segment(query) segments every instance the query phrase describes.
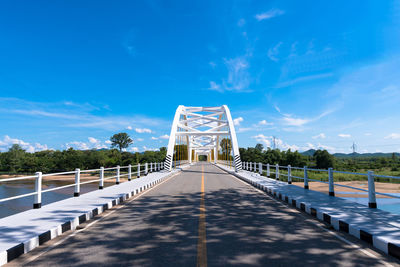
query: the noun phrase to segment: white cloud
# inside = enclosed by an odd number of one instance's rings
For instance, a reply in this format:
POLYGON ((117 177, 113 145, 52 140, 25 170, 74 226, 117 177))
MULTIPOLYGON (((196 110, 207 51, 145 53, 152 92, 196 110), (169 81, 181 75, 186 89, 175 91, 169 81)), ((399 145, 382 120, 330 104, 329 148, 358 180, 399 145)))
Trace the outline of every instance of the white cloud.
POLYGON ((88 137, 89 142, 93 144, 99 143, 100 141, 99 140, 92 137, 88 137))
POLYGON ((338 134, 339 137, 344 138, 351 138, 351 135, 349 134, 338 134))
POLYGON ((68 148, 66 149, 71 148, 72 148, 80 150, 89 150, 89 145, 86 143, 78 141, 71 141, 73 142, 69 142, 64 145, 68 148))
POLYGON ((253 128, 251 128, 239 127, 237 131, 237 133, 241 133, 246 132, 253 130, 253 128))
POLYGON ((113 143, 109 140, 106 140, 105 142, 106 144, 110 144, 113 143))
POLYGON ((365 136, 371 136, 373 134, 369 133, 364 133, 365 136))
POLYGON ((383 138, 386 139, 400 139, 400 134, 398 133, 392 133, 390 134, 383 138))
POLYGON ((156 148, 149 148, 145 146, 143 146, 143 150, 146 151, 157 151, 160 149, 156 148))
POLYGON ((169 135, 166 134, 159 137, 161 139, 167 139, 165 140, 169 139, 169 135))
POLYGON ((257 140, 255 141, 262 143, 267 147, 271 147, 271 140, 270 142, 271 137, 269 135, 269 137, 262 134, 261 134, 251 137, 257 140))
POLYGON ((209 65, 214 69, 217 65, 215 62, 211 61, 210 60, 209 65))
POLYGON ((277 57, 279 53, 279 49, 282 44, 282 42, 279 42, 278 44, 273 47, 269 49, 267 55, 270 60, 277 62, 279 59, 277 57))
POLYGON ((323 133, 321 133, 315 136, 312 136, 312 139, 325 139, 326 137, 327 136, 323 133))
POLYGON ((153 131, 151 129, 145 128, 135 128, 135 131, 138 133, 152 133, 153 131))
POLYGON ((142 142, 140 141, 144 141, 144 139, 142 138, 138 138, 135 140, 142 142))
POLYGON ((262 120, 258 122, 258 126, 259 125, 265 126, 272 125, 274 124, 271 122, 267 122, 266 120, 262 120))
POLYGON ((284 14, 285 12, 283 10, 275 9, 270 9, 272 10, 255 15, 255 18, 259 21, 270 19, 284 14))
POLYGON ((222 92, 223 90, 220 85, 213 81, 210 81, 210 87, 207 89, 217 91, 219 92, 222 92))
POLYGON ((33 145, 20 139, 14 138, 12 138, 7 135, 5 135, 3 139, 4 140, 0 140, 0 151, 7 151, 13 144, 17 144, 21 146, 21 148, 25 150, 26 152, 33 153, 39 151, 48 150, 52 150, 54 149, 49 149, 47 145, 38 143, 33 144, 33 145))
POLYGON ((309 119, 295 118, 289 117, 285 117, 282 119, 285 125, 292 126, 302 126, 310 122, 310 120, 309 119))
POLYGON ((132 130, 133 129, 132 126, 127 126, 126 129, 128 130, 132 130))
POLYGON ((152 135, 151 140, 158 140, 158 138, 153 136, 152 135))
POLYGON ((130 147, 128 150, 131 152, 138 152, 139 150, 139 148, 137 147, 130 147))
POLYGON ((244 119, 241 117, 239 117, 235 119, 234 118, 233 122, 235 126, 239 126, 241 122, 243 122, 244 119))

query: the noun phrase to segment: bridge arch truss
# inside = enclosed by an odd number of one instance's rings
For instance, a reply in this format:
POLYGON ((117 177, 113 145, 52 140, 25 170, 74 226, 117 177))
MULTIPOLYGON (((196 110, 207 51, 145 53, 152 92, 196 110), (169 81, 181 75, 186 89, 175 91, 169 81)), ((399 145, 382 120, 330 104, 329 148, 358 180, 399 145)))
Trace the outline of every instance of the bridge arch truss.
POLYGON ((220 141, 226 138, 230 140, 230 144, 226 145, 225 151, 229 151, 229 153, 232 158, 234 167, 236 172, 241 170, 242 168, 237 139, 233 122, 229 108, 225 105, 214 107, 191 107, 180 105, 176 110, 170 133, 166 159, 165 164, 165 169, 171 171, 177 156, 176 148, 177 144, 177 139, 186 143, 187 151, 187 158, 189 163, 197 159, 197 155, 206 155, 216 163, 217 161, 220 148, 220 141))

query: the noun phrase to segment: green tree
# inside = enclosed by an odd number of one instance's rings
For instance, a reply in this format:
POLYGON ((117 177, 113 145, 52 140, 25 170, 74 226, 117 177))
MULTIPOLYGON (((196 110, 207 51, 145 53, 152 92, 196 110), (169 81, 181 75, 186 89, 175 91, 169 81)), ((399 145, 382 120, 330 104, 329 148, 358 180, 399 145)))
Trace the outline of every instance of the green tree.
POLYGON ((230 139, 224 138, 220 141, 220 146, 222 150, 223 156, 224 159, 227 155, 230 155, 232 148, 232 144, 230 139))
POLYGON ((112 148, 113 147, 118 147, 120 152, 123 150, 121 149, 125 149, 129 147, 129 145, 133 143, 133 141, 129 136, 127 133, 116 133, 118 134, 114 134, 110 139, 112 148))
POLYGON ((314 154, 314 158, 316 162, 317 168, 326 169, 334 166, 334 157, 326 150, 316 150, 314 154))
POLYGON ((256 143, 255 149, 261 152, 262 150, 263 152, 264 146, 262 144, 258 143, 257 145, 256 143))

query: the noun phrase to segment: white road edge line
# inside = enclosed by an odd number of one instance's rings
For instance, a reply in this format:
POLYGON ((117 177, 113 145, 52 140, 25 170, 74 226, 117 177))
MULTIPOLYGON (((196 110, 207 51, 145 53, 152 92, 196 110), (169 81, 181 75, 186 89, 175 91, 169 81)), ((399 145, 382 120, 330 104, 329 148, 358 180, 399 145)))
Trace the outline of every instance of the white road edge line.
POLYGON ((179 172, 169 177, 165 180, 151 188, 136 196, 135 196, 130 200, 126 202, 124 202, 119 205, 114 207, 112 211, 111 211, 94 221, 86 225, 86 227, 78 230, 74 231, 62 239, 58 241, 54 244, 50 246, 42 252, 35 256, 30 257, 28 258, 26 263, 23 264, 28 264, 42 256, 46 253, 53 249, 75 235, 85 230, 106 218, 110 215, 114 213, 127 204, 139 198, 147 193, 151 191, 160 185, 168 181, 179 174, 181 174, 181 172, 179 172))
POLYGON ((260 193, 267 196, 270 199, 280 204, 281 205, 294 211, 304 218, 308 222, 313 224, 319 228, 330 234, 343 242, 344 242, 349 245, 353 248, 358 249, 359 251, 372 258, 379 260, 383 265, 387 266, 391 266, 395 266, 391 264, 386 262, 375 255, 366 250, 362 248, 356 244, 350 241, 330 230, 323 227, 316 222, 313 221, 308 218, 296 209, 293 208, 285 205, 278 200, 270 196, 263 191, 259 189, 254 187, 248 183, 229 173, 231 175, 241 182, 245 184, 260 193))

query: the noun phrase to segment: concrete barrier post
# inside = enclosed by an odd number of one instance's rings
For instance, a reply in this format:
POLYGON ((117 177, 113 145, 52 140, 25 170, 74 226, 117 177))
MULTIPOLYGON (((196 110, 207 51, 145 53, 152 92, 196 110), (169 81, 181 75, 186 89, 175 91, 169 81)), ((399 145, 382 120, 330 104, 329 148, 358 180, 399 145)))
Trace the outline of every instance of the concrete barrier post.
POLYGON ((279 165, 277 164, 276 163, 275 168, 276 169, 275 176, 276 180, 279 180, 279 165))
POLYGON ((329 196, 335 196, 334 189, 333 171, 333 169, 332 168, 328 168, 328 172, 329 184, 329 196))
POLYGON ((144 172, 145 176, 148 174, 148 164, 146 161, 145 166, 145 174, 144 172))
POLYGON ((249 169, 248 162, 246 162, 246 169, 248 172, 249 169))
POLYGON ((161 169, 161 166, 159 161, 157 165, 158 167, 158 171, 162 170, 161 169))
POLYGON ((254 172, 257 172, 257 167, 256 162, 253 162, 254 166, 254 172))
POLYGON ((36 175, 35 184, 35 190, 36 194, 34 196, 34 202, 33 207, 34 209, 38 209, 41 208, 42 200, 41 198, 42 194, 42 172, 36 172, 35 175, 36 175))
POLYGON ((131 181, 132 177, 132 173, 131 170, 132 172, 131 167, 132 167, 130 163, 128 166, 128 181, 131 181))
POLYGON ((137 178, 140 178, 140 163, 138 163, 137 166, 137 178))
POLYGON ((103 189, 104 187, 104 167, 101 167, 100 170, 100 174, 99 185, 99 189, 103 189))
POLYGON ((116 184, 119 184, 120 182, 120 167, 118 164, 116 172, 116 184))
POLYGON ((80 170, 78 167, 75 171, 75 182, 74 197, 79 197, 80 193, 80 170))
POLYGON ((369 208, 377 208, 376 198, 375 185, 373 171, 368 171, 368 194, 369 200, 368 204, 369 208))
POLYGON ((249 171, 252 171, 252 165, 250 161, 249 164, 249 171))
POLYGON ((150 174, 153 170, 153 163, 151 161, 150 166, 150 174))
POLYGON ((288 184, 292 184, 291 168, 291 165, 288 165, 288 184))
POLYGON ((304 166, 304 189, 309 189, 308 178, 308 173, 307 166, 304 166))
POLYGON ((262 175, 263 170, 262 165, 261 161, 260 163, 259 161, 259 174, 262 175))
POLYGON ((270 165, 268 162, 267 167, 267 177, 270 177, 270 165))

